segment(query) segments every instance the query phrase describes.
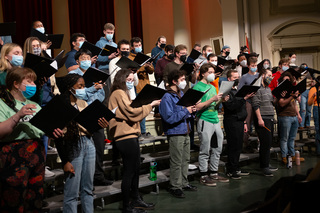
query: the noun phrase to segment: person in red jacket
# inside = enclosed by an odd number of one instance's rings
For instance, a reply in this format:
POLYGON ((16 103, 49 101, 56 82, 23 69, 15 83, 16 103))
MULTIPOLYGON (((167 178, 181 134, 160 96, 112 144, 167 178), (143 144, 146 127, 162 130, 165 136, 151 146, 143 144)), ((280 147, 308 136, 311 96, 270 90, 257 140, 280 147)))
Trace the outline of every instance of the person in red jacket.
POLYGON ((277 72, 273 74, 273 79, 269 85, 269 86, 271 90, 271 91, 277 87, 278 85, 278 79, 280 78, 281 74, 285 72, 285 71, 289 69, 289 59, 285 58, 284 58, 279 61, 279 68, 281 68, 277 72))

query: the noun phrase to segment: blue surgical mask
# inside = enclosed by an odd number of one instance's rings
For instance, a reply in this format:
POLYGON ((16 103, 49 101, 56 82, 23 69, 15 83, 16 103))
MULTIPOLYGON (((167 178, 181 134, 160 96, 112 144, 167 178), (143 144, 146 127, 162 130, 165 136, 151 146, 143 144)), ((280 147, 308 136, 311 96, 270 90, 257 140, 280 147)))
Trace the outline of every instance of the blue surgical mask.
POLYGON ((81 48, 84 42, 85 41, 80 41, 79 44, 79 48, 81 48))
POLYGON ((282 70, 285 71, 286 71, 290 68, 287 66, 282 66, 282 70))
POLYGON ((106 34, 106 39, 109 41, 113 39, 113 34, 106 34))
POLYGON ((21 66, 23 62, 23 56, 17 55, 12 55, 12 60, 10 61, 11 65, 16 66, 21 66))
POLYGON ((136 47, 135 50, 136 53, 138 53, 142 52, 142 47, 136 47))
POLYGON ((207 52, 206 54, 207 58, 211 53, 212 55, 212 52, 207 52))
POLYGON ((26 90, 21 92, 23 93, 21 94, 23 94, 25 98, 29 99, 35 95, 36 91, 37 90, 36 85, 24 85, 26 86, 26 90))
POLYGON ((251 72, 255 73, 257 71, 257 67, 252 67, 250 68, 251 72))
POLYGON ((126 85, 128 90, 131 90, 134 86, 134 82, 128 82, 127 80, 126 85))
POLYGON ((73 95, 77 98, 83 100, 87 100, 87 95, 85 89, 85 88, 81 89, 76 89, 75 92, 77 92, 73 95))
POLYGON ((36 28, 36 30, 43 34, 45 33, 45 28, 43 27, 38 27, 40 28, 36 28))
POLYGON ((91 60, 82 60, 84 61, 80 61, 80 68, 84 70, 87 70, 91 65, 91 60))

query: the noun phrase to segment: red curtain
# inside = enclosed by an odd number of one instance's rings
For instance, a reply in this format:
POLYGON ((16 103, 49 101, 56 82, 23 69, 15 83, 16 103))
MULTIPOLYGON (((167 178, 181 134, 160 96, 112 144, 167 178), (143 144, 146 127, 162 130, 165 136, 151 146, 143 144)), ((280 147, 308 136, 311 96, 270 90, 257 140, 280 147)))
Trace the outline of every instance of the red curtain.
POLYGON ((114 24, 114 4, 113 0, 90 0, 92 1, 84 0, 69 0, 69 12, 70 30, 70 34, 75 33, 81 33, 85 34, 87 40, 94 44, 98 41, 103 34, 103 30, 104 24, 109 22, 114 24))
POLYGON ((34 20, 39 20, 43 23, 46 33, 52 33, 52 7, 51 0, 2 0, 3 14, 4 22, 16 22, 16 35, 12 37, 12 42, 19 44, 23 49, 24 42, 30 35, 31 25, 34 20))
POLYGON ((143 36, 142 21, 141 4, 141 0, 130 0, 130 10, 131 28, 131 33, 132 37, 140 37, 143 41, 143 36))

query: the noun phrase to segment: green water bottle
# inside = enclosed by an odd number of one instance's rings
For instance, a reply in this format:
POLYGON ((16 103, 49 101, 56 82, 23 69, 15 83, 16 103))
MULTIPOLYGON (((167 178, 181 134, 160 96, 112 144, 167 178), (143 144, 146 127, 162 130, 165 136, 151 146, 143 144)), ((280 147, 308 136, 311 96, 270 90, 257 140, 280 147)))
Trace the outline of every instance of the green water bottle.
POLYGON ((156 162, 150 162, 150 174, 149 178, 152 182, 153 181, 157 180, 157 172, 156 168, 157 164, 156 162))

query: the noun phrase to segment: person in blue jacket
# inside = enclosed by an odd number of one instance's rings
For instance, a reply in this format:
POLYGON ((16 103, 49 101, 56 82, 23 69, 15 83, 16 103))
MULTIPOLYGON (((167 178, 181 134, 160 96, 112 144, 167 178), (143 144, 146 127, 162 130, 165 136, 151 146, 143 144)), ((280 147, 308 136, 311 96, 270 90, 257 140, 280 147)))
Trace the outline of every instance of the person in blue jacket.
POLYGON ((171 187, 169 191, 173 196, 180 198, 184 198, 185 196, 182 190, 191 191, 197 191, 196 187, 189 184, 187 176, 188 168, 190 160, 190 140, 189 133, 191 128, 189 119, 196 110, 195 106, 183 107, 176 104, 183 95, 182 90, 186 87, 185 74, 182 70, 172 70, 168 76, 168 84, 169 82, 168 92, 163 97, 159 106, 159 110, 162 120, 164 132, 167 136, 169 142, 170 164, 170 181, 171 187))

